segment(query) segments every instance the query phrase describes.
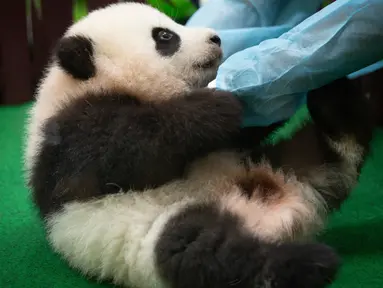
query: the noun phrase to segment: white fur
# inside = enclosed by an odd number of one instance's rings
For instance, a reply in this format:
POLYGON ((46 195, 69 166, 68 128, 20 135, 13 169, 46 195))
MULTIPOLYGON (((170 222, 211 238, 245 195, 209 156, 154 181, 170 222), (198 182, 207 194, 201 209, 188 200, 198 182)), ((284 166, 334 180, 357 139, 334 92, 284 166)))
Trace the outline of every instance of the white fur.
POLYGON ((42 140, 40 133, 40 127, 46 119, 54 115, 65 104, 89 91, 110 90, 125 92, 132 92, 143 100, 152 101, 164 100, 196 87, 204 87, 215 77, 218 64, 210 69, 195 69, 194 64, 206 60, 213 55, 219 55, 223 52, 216 46, 209 43, 209 38, 216 33, 209 28, 189 28, 178 24, 165 15, 150 6, 136 3, 120 3, 111 5, 104 9, 96 10, 73 25, 67 30, 64 36, 79 35, 90 37, 95 44, 94 56, 96 69, 96 75, 87 81, 79 81, 67 74, 54 62, 49 66, 36 94, 36 102, 30 112, 27 135, 28 135, 26 151, 26 167, 28 172, 34 161, 34 155, 38 154, 39 145, 42 140), (169 28, 181 37, 181 46, 178 52, 171 57, 160 57, 155 48, 155 43, 151 38, 151 29, 157 26, 169 28))
MULTIPOLYGON (((223 208, 241 217, 247 227, 255 236, 268 242, 299 241, 312 237, 323 226, 326 213, 326 205, 319 193, 307 182, 298 181, 293 172, 287 176, 281 171, 274 171, 266 160, 253 165, 249 168, 250 172, 246 172, 244 166, 239 163, 240 155, 233 152, 216 152, 193 164, 189 176, 190 180, 194 183, 200 183, 200 189, 205 190, 204 186, 210 187, 207 191, 213 191, 223 208), (250 199, 244 196, 236 181, 242 176, 260 178, 266 173, 280 185, 282 190, 287 193, 277 200, 267 203, 258 198, 256 189, 250 199)), ((338 181, 342 180, 341 176, 338 181)), ((207 195, 206 191, 203 195, 207 195)))
MULTIPOLYGON (((72 265, 87 275, 97 276, 100 280, 112 279, 114 283, 130 287, 168 287, 157 273, 153 257, 156 242, 168 219, 185 207, 193 203, 217 203, 223 211, 229 211, 240 217, 249 231, 259 238, 268 242, 305 241, 323 227, 326 215, 326 206, 320 194, 308 183, 298 181, 293 174, 285 175, 278 171, 273 171, 266 161, 251 168, 255 169, 260 168, 272 174, 281 181, 288 193, 277 201, 267 204, 256 198, 247 199, 241 192, 235 181, 244 173, 244 167, 239 164, 239 155, 232 152, 217 152, 194 163, 191 167, 186 180, 177 180, 161 187, 138 194, 130 192, 107 196, 102 199, 81 203, 66 204, 64 210, 51 215, 47 221, 48 227, 48 237, 54 249, 64 257, 72 265)), ((328 173, 326 180, 329 186, 346 180, 340 173, 328 173)), ((350 175, 350 185, 355 179, 350 175)), ((332 170, 327 166, 327 172, 332 170)))
POLYGON ((54 249, 64 256, 73 267, 77 268, 88 276, 93 276, 101 280, 112 279, 115 284, 128 286, 146 283, 146 287, 163 287, 156 272, 153 253, 156 241, 162 228, 172 214, 178 211, 183 202, 166 205, 162 205, 152 199, 149 195, 145 197, 130 194, 110 195, 101 200, 91 202, 84 204, 74 203, 66 206, 64 211, 58 213, 48 220, 48 226, 49 230, 48 237, 54 249))
MULTIPOLYGON (((325 205, 318 192, 307 182, 299 182, 294 175, 284 175, 279 171, 273 171, 266 162, 252 168, 257 174, 257 168, 275 177, 285 193, 280 199, 267 203, 255 197, 248 199, 240 193, 236 180, 247 172, 239 162, 239 155, 232 152, 220 152, 195 162, 190 168, 187 179, 175 181, 159 188, 141 193, 123 193, 84 203, 73 202, 65 205, 64 209, 53 214, 47 219, 48 237, 52 247, 72 265, 85 274, 95 276, 102 280, 110 279, 115 283, 129 287, 168 287, 160 278, 156 270, 153 254, 157 239, 168 219, 186 206, 196 202, 214 202, 224 211, 229 211, 239 216, 248 230, 261 239, 271 242, 300 240, 310 236, 323 224, 325 205)), ((26 152, 26 169, 31 169, 41 141, 40 126, 64 104, 81 95, 86 91, 109 90, 133 91, 148 101, 166 100, 179 92, 206 85, 215 77, 217 67, 203 72, 192 67, 195 62, 216 52, 207 44, 207 40, 214 32, 209 29, 186 28, 177 24, 153 8, 137 4, 116 4, 94 12, 67 30, 66 35, 83 34, 92 38, 96 45, 95 57, 97 72, 94 78, 84 82, 72 79, 54 63, 49 67, 38 91, 35 105, 31 111, 26 152), (165 26, 178 33, 182 40, 181 51, 171 58, 158 57, 149 34, 154 25, 165 26)), ((328 180, 331 185, 345 179, 331 172, 328 180)), ((343 152, 344 147, 333 146, 343 152)))
POLYGON ((300 240, 313 234, 313 230, 322 224, 321 212, 324 207, 320 197, 307 185, 297 182, 293 177, 286 180, 296 186, 296 190, 279 202, 269 206, 256 199, 247 199, 241 195, 239 187, 235 184, 234 179, 243 173, 242 168, 238 163, 238 154, 225 152, 212 154, 207 158, 195 163, 189 174, 189 180, 178 180, 153 190, 147 190, 143 194, 129 193, 122 193, 86 203, 75 203, 67 204, 64 210, 53 214, 48 221, 49 238, 54 249, 66 258, 72 266, 78 268, 86 274, 96 276, 102 279, 112 278, 115 283, 135 287, 163 287, 160 277, 156 273, 153 258, 154 247, 166 221, 172 215, 190 203, 203 202, 219 203, 223 211, 227 210, 241 217, 247 227, 257 236, 269 242, 300 240), (299 235, 294 233, 296 222, 304 227, 299 235), (208 170, 211 172, 208 181, 204 172, 208 170), (213 166, 222 168, 210 170, 213 166))

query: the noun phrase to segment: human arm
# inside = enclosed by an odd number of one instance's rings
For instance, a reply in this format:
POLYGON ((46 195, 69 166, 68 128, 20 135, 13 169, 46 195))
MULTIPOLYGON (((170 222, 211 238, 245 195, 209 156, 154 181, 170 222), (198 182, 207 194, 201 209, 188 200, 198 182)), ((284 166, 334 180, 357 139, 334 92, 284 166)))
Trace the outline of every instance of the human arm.
POLYGON ((244 126, 266 126, 289 117, 294 114, 296 110, 305 100, 306 91, 312 90, 376 62, 383 58, 383 19, 380 14, 383 9, 383 1, 377 0, 338 0, 307 19, 286 33, 277 38, 266 40, 257 45, 241 51, 229 57, 221 66, 218 72, 216 83, 216 88, 233 92, 246 104, 244 126))
POLYGON ((257 45, 266 39, 275 38, 286 32, 314 13, 318 10, 322 1, 320 0, 270 0, 266 1, 250 0, 246 1, 230 0, 208 0, 189 20, 186 25, 193 27, 200 26, 213 28, 217 31, 222 41, 222 45, 224 52, 224 60, 235 53, 247 48, 257 45))

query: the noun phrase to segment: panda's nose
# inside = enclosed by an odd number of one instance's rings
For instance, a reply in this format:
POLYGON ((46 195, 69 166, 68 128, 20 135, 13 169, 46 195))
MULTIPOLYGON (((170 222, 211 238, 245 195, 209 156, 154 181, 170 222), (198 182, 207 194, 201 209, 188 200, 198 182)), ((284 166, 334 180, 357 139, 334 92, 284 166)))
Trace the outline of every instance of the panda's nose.
POLYGON ((219 46, 220 48, 221 44, 221 40, 219 36, 218 35, 215 35, 211 36, 209 40, 211 40, 209 41, 219 46))

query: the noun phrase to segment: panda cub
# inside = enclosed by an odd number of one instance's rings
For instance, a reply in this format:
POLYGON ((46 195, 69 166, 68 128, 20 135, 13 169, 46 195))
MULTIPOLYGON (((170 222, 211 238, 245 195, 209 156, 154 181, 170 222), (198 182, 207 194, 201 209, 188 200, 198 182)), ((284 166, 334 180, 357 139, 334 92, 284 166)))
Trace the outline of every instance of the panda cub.
POLYGON ((360 169, 368 152, 372 131, 366 99, 359 96, 346 80, 340 80, 310 93, 307 100, 312 120, 292 137, 272 146, 241 144, 241 105, 231 93, 204 88, 215 77, 222 55, 219 38, 213 30, 202 28, 185 28, 150 6, 134 3, 118 3, 93 12, 70 27, 59 41, 36 96, 36 101, 31 111, 25 159, 29 187, 45 224, 47 237, 53 249, 83 274, 127 287, 201 288, 310 287, 324 287, 334 280, 340 261, 332 248, 311 242, 310 238, 321 229, 329 212, 340 207, 357 181, 360 169))

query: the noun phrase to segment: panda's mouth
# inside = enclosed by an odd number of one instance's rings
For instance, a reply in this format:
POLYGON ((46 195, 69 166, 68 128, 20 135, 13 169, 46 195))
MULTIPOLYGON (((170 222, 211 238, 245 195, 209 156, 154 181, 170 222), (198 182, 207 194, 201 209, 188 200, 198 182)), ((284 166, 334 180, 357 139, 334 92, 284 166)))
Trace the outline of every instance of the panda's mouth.
POLYGON ((217 59, 211 59, 213 60, 209 60, 205 62, 199 63, 196 65, 198 68, 207 69, 212 68, 217 65, 217 59))
POLYGON ((219 65, 221 58, 220 56, 212 58, 211 58, 203 62, 200 62, 196 64, 195 63, 195 67, 201 69, 208 69, 215 68, 219 65))

